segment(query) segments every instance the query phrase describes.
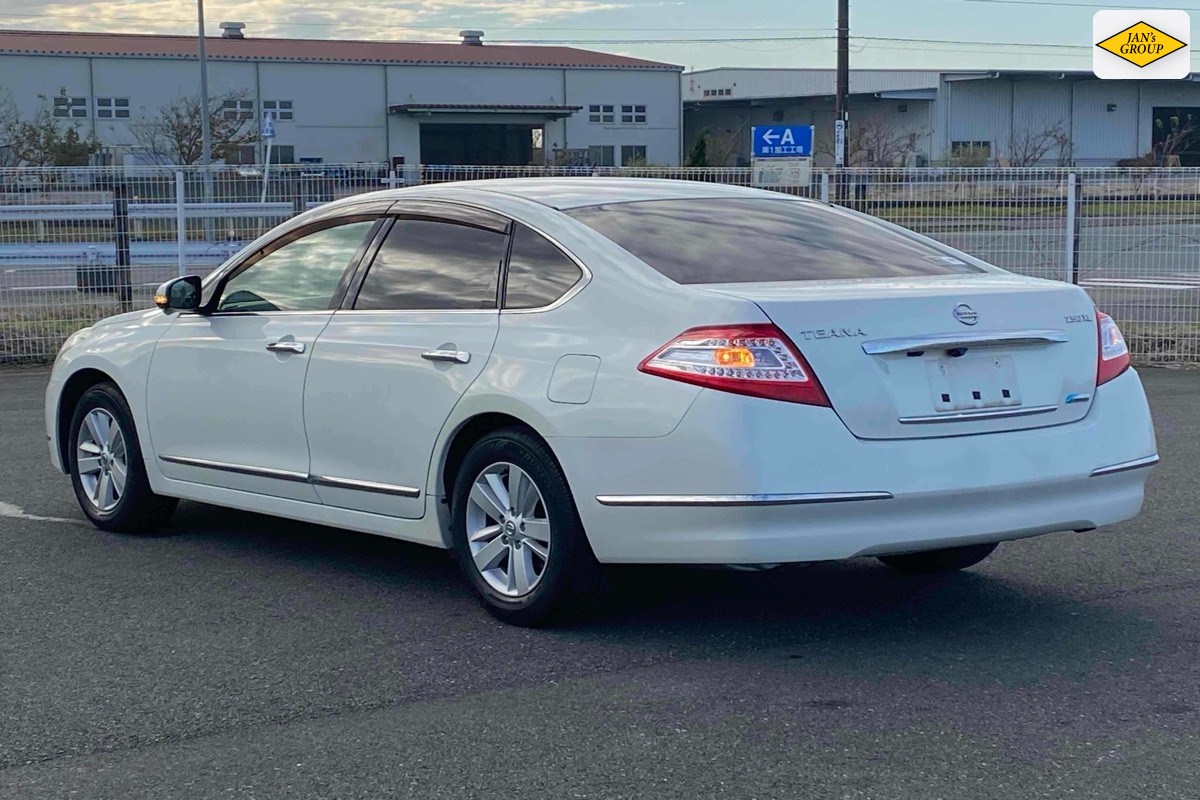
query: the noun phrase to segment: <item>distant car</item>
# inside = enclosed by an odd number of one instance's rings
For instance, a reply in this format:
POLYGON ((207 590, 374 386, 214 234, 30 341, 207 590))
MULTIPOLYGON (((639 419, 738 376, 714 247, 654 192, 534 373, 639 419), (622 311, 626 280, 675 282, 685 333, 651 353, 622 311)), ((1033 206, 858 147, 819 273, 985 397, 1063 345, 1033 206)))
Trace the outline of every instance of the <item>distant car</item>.
POLYGON ((975 565, 1001 541, 1111 524, 1137 515, 1157 446, 1146 399, 1117 326, 1076 286, 1016 276, 886 222, 818 202, 710 183, 585 178, 486 181, 384 191, 337 201, 294 218, 247 246, 206 279, 182 278, 163 284, 154 309, 113 317, 72 335, 58 355, 45 400, 51 459, 71 478, 83 512, 102 530, 133 531, 162 525, 180 497, 454 549, 471 584, 491 613, 508 622, 535 626, 570 614, 593 594, 601 562, 765 565, 872 555, 905 572, 943 572, 975 565))

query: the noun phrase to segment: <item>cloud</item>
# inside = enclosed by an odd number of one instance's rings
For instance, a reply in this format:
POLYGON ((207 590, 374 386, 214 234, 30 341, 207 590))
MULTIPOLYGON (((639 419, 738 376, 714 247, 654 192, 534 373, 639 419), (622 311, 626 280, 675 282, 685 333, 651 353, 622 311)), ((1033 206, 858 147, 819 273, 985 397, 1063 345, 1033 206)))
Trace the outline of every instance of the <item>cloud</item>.
MULTIPOLYGON (((207 31, 213 36, 220 21, 246 21, 248 35, 284 35, 308 38, 341 37, 366 39, 453 40, 461 27, 509 26, 514 27, 630 7, 628 3, 596 0, 485 0, 469 4, 460 0, 402 0, 398 2, 364 0, 337 6, 315 0, 259 0, 251 6, 236 2, 208 0, 205 11, 207 31)), ((101 0, 97 2, 47 2, 43 0, 7 0, 0 26, 81 31, 95 30, 161 33, 191 33, 195 28, 194 5, 173 0, 101 0)))

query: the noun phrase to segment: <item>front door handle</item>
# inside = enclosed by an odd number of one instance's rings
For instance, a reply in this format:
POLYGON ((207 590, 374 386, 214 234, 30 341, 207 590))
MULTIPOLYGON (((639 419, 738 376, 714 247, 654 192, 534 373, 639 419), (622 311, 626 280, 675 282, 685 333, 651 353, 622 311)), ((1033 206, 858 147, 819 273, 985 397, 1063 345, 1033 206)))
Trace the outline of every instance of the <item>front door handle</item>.
POLYGON ((432 350, 422 353, 421 357, 427 360, 450 362, 462 364, 467 364, 470 360, 470 352, 451 350, 432 350))
POLYGON ((304 343, 295 341, 277 341, 266 344, 266 349, 273 352, 287 352, 299 354, 305 352, 305 347, 304 343))

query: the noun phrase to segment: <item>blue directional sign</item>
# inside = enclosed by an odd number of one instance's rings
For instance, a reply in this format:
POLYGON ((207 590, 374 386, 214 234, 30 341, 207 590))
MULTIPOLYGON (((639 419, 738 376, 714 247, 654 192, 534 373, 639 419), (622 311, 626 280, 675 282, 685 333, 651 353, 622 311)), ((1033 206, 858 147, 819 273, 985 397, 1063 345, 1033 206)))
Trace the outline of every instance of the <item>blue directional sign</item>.
POLYGON ((275 137, 275 120, 272 112, 266 112, 262 118, 260 134, 262 138, 269 139, 275 137))
POLYGON ((813 156, 813 125, 778 125, 774 126, 752 126, 752 158, 788 158, 809 157, 813 156))

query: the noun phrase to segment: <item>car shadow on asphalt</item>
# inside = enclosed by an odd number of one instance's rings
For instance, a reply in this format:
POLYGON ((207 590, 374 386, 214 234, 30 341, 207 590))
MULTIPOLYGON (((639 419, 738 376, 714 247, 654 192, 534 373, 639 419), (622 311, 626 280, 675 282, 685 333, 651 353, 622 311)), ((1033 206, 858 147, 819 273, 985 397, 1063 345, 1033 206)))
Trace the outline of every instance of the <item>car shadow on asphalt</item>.
MULTIPOLYGON (((791 566, 755 572, 699 567, 625 566, 606 569, 607 589, 595 608, 574 624, 537 633, 555 640, 671 654, 672 658, 716 658, 788 668, 801 667, 872 679, 896 676, 977 684, 1031 685, 1053 675, 1076 681, 1143 655, 1156 635, 1153 623, 1099 602, 1086 602, 987 565, 943 577, 901 575, 870 558, 791 566)), ((452 558, 444 551, 391 539, 185 502, 167 532, 230 554, 324 582, 349 575, 392 593, 399 612, 407 605, 477 618, 480 625, 494 625, 467 589, 452 558)))

